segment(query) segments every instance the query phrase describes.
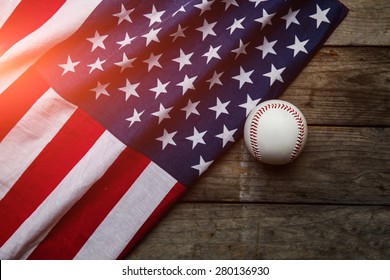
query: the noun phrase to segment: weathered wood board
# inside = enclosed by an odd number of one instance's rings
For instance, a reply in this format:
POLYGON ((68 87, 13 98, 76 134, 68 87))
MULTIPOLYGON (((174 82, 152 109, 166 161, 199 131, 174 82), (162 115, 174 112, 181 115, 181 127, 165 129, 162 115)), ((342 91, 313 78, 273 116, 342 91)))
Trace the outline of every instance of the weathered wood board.
POLYGON ((390 6, 388 0, 340 0, 350 10, 348 15, 328 41, 326 45, 349 46, 390 46, 390 6))
POLYGON ((325 47, 319 52, 294 82, 281 97, 281 98, 294 104, 301 109, 310 125, 349 126, 390 126, 390 48, 358 47, 352 48, 334 47, 325 47))
POLYGON ((273 166, 260 163, 254 160, 247 151, 242 140, 220 159, 190 191, 188 195, 184 197, 184 201, 211 201, 285 203, 314 203, 347 204, 390 205, 390 128, 354 127, 332 127, 310 126, 308 141, 302 155, 294 162, 286 166, 273 166))
POLYGON ((130 259, 143 259, 147 258, 158 259, 377 259, 390 258, 390 207, 376 206, 364 206, 290 205, 228 204, 180 203, 134 251, 130 259))

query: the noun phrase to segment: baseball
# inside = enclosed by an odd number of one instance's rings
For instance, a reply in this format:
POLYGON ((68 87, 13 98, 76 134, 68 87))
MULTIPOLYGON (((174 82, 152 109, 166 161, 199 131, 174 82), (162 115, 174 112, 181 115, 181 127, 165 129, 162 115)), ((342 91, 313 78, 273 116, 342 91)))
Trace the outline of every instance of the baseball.
POLYGON ((250 152, 255 158, 264 163, 280 165, 289 163, 299 156, 305 145, 307 138, 307 124, 304 116, 300 110, 295 106, 288 102, 280 100, 270 100, 261 103, 252 110, 246 121, 244 129, 244 138, 246 146, 250 152))

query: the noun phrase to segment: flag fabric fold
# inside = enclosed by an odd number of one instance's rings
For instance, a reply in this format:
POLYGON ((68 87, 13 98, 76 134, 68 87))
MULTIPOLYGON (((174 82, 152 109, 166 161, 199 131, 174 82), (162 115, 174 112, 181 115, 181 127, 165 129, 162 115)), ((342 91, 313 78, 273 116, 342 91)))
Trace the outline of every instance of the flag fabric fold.
POLYGON ((262 101, 279 97, 310 60, 347 14, 347 8, 335 0, 286 1, 282 0, 168 0, 145 2, 127 0, 59 1, 8 1, 0 6, 0 66, 0 259, 110 259, 123 258, 187 189, 204 173, 213 162, 241 137, 245 120, 252 108, 262 101))

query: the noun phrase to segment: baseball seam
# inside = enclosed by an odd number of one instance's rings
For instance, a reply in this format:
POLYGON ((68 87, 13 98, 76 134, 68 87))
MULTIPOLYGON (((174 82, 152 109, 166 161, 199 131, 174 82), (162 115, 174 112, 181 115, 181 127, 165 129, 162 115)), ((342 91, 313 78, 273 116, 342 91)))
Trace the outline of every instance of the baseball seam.
POLYGON ((258 110, 254 116, 250 128, 250 145, 252 152, 257 159, 261 161, 261 155, 257 139, 257 132, 259 121, 265 112, 271 109, 280 109, 285 111, 289 113, 293 116, 297 123, 298 129, 298 133, 295 145, 291 155, 290 154, 289 162, 293 161, 299 154, 304 143, 305 128, 303 120, 299 114, 295 109, 288 105, 279 103, 270 103, 258 110))

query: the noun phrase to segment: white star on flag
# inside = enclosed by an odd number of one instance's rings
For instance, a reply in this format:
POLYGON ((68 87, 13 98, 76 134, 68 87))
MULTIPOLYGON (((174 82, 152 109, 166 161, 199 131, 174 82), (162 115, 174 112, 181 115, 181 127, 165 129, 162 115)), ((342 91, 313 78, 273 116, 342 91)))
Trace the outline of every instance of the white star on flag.
POLYGON ((210 23, 209 24, 205 18, 203 24, 201 27, 195 29, 197 30, 201 32, 202 32, 202 41, 206 40, 205 39, 208 35, 215 36, 216 36, 216 34, 213 29, 217 22, 210 23))
POLYGON ((173 39, 173 43, 177 38, 181 37, 185 38, 185 36, 184 31, 189 27, 182 28, 180 24, 179 23, 177 31, 169 36, 174 37, 173 39))
POLYGON ((182 5, 179 9, 172 14, 172 17, 176 16, 178 13, 183 12, 185 13, 186 11, 185 7, 182 5))
POLYGON ((255 21, 260 23, 262 24, 261 29, 261 30, 267 25, 272 25, 272 19, 276 14, 277 13, 270 14, 269 15, 265 9, 263 9, 263 16, 259 18, 255 19, 255 21))
POLYGON ((90 74, 95 70, 97 69, 103 71, 102 64, 106 62, 106 60, 101 61, 100 58, 96 58, 98 59, 93 63, 88 65, 87 66, 91 68, 89 72, 90 74))
POLYGON ((165 129, 164 128, 164 132, 162 136, 155 139, 162 142, 162 150, 164 150, 165 149, 167 145, 171 145, 176 146, 176 144, 173 138, 176 134, 177 132, 175 131, 171 133, 170 133, 165 129))
POLYGON ((166 87, 168 87, 166 86, 170 83, 168 80, 168 82, 164 84, 157 78, 157 86, 153 88, 152 88, 149 90, 155 92, 156 96, 155 94, 155 98, 156 100, 158 96, 162 93, 167 93, 166 87))
POLYGON ((246 49, 246 47, 251 43, 249 42, 245 44, 244 45, 241 39, 240 40, 239 46, 238 48, 231 51, 231 52, 236 53, 236 55, 235 59, 237 59, 240 54, 247 54, 246 49))
POLYGON ((205 162, 202 156, 200 156, 200 159, 199 164, 192 166, 190 166, 194 169, 198 170, 199 172, 199 176, 205 172, 213 162, 214 161, 211 161, 205 162))
POLYGON ((146 46, 148 46, 152 41, 159 42, 160 42, 158 37, 157 35, 162 28, 157 29, 153 29, 153 27, 147 34, 143 35, 141 36, 145 38, 146 38, 146 46))
POLYGON ((255 7, 257 7, 259 3, 269 1, 267 0, 248 0, 251 2, 255 3, 255 7))
POLYGON ((307 44, 309 40, 304 41, 300 41, 296 35, 295 38, 295 43, 291 45, 287 46, 287 48, 294 50, 294 56, 293 54, 294 58, 299 52, 303 52, 307 54, 308 53, 306 49, 305 50, 305 45, 307 44))
POLYGON ((271 87, 276 80, 277 80, 281 82, 284 82, 281 76, 281 75, 286 68, 286 67, 278 69, 275 68, 273 64, 271 66, 271 71, 265 74, 262 75, 270 78, 270 85, 271 87))
POLYGON ((239 86, 240 90, 241 88, 245 83, 249 83, 251 84, 253 83, 251 79, 250 78, 251 74, 255 71, 254 70, 246 72, 244 70, 241 66, 240 69, 240 74, 236 76, 232 77, 234 79, 239 81, 239 86))
POLYGON ((162 22, 161 17, 165 12, 166 11, 157 11, 154 5, 153 4, 152 11, 153 12, 143 15, 146 17, 150 19, 149 27, 155 23, 158 22, 162 22))
POLYGON ((186 119, 188 119, 188 118, 191 114, 200 115, 200 114, 196 108, 200 101, 193 103, 189 98, 187 105, 183 108, 181 110, 186 112, 186 119))
POLYGON ((207 61, 206 63, 207 65, 212 58, 221 59, 221 58, 218 54, 218 50, 220 49, 222 45, 221 45, 217 47, 213 48, 210 44, 209 51, 202 55, 203 57, 207 57, 207 61))
POLYGON ((154 55, 152 51, 149 58, 143 61, 144 62, 148 64, 148 73, 153 67, 157 67, 162 68, 162 67, 158 60, 159 60, 162 55, 163 54, 155 55, 154 55))
POLYGON ((197 76, 192 77, 190 78, 186 75, 185 74, 184 80, 176 85, 182 87, 182 95, 184 95, 189 89, 193 89, 194 90, 195 88, 193 84, 197 76))
POLYGON ((97 100, 99 96, 103 94, 104 95, 109 96, 109 94, 106 89, 109 84, 109 83, 102 85, 98 80, 96 87, 90 90, 90 91, 94 91, 96 95, 96 100, 97 100))
POLYGON ((151 115, 158 117, 158 124, 159 124, 165 119, 170 119, 169 113, 172 109, 174 107, 166 108, 163 106, 164 105, 160 103, 159 107, 159 111, 152 113, 151 115))
POLYGON ((186 138, 188 140, 192 141, 192 149, 194 149, 195 148, 197 144, 206 144, 204 140, 203 139, 204 135, 208 132, 206 131, 202 132, 198 132, 198 131, 194 126, 194 131, 193 135, 186 138))
POLYGON ((186 65, 190 65, 192 64, 190 60, 190 59, 193 54, 193 52, 188 54, 185 54, 181 48, 180 50, 180 54, 178 58, 172 59, 174 61, 178 63, 179 63, 179 71, 186 65))
POLYGON ((242 24, 242 23, 245 19, 246 17, 242 18, 240 20, 234 19, 234 23, 230 26, 227 28, 226 29, 226 30, 230 29, 230 34, 231 34, 237 29, 244 29, 243 25, 242 24))
POLYGON ((141 118, 141 116, 144 112, 145 111, 139 112, 135 109, 134 108, 133 115, 133 116, 126 119, 126 120, 130 122, 129 127, 130 127, 136 122, 141 122, 140 116, 141 118))
POLYGON ((229 101, 222 103, 218 97, 217 98, 217 104, 215 106, 208 108, 211 110, 212 110, 216 112, 216 118, 214 119, 218 119, 218 117, 222 114, 229 114, 226 108, 230 102, 231 101, 229 101))
POLYGON ((293 23, 299 25, 301 25, 300 24, 296 17, 300 10, 292 11, 292 10, 290 7, 288 14, 284 15, 286 16, 280 17, 286 21, 286 29, 293 23))
POLYGON ((136 38, 136 36, 131 38, 130 38, 128 33, 126 33, 125 38, 121 41, 119 41, 116 43, 120 45, 120 48, 118 49, 120 49, 127 45, 130 45, 132 41, 136 38))
POLYGON ((315 19, 317 22, 317 29, 318 29, 322 22, 329 23, 330 23, 329 18, 328 20, 327 16, 326 16, 330 9, 331 8, 325 9, 327 10, 323 10, 318 6, 320 5, 316 5, 316 13, 308 17, 315 19))
POLYGON ((224 124, 223 128, 223 132, 220 134, 216 135, 216 137, 222 139, 223 142, 222 147, 226 147, 224 146, 229 142, 235 142, 235 140, 233 136, 237 130, 238 129, 228 130, 226 126, 224 124))
POLYGON ((239 107, 244 108, 246 111, 246 117, 248 116, 253 109, 261 100, 261 98, 256 99, 252 100, 248 93, 246 103, 240 104, 239 107))
POLYGON ((124 72, 122 71, 128 68, 133 68, 133 67, 132 63, 137 59, 135 58, 130 59, 125 55, 127 54, 123 53, 122 61, 114 63, 116 65, 120 67, 121 67, 121 71, 119 72, 124 72))
POLYGON ((79 61, 75 62, 72 62, 72 60, 70 56, 68 54, 67 62, 64 64, 59 64, 60 67, 64 69, 63 74, 62 72, 62 76, 67 73, 70 72, 75 72, 75 66, 76 66, 80 63, 79 61))
POLYGON ((216 0, 209 0, 211 1, 206 0, 202 0, 202 3, 195 5, 193 6, 201 10, 200 16, 201 15, 206 11, 209 10, 211 10, 211 6, 214 2, 216 0))
POLYGON ((126 96, 125 97, 126 102, 130 96, 134 96, 139 97, 138 93, 136 92, 136 88, 138 87, 140 83, 132 84, 130 83, 128 79, 126 79, 126 83, 125 87, 118 88, 120 89, 118 90, 125 92, 126 96))
POLYGON ((276 52, 273 47, 277 42, 277 40, 270 42, 268 41, 266 37, 264 37, 263 44, 255 48, 262 51, 262 59, 264 59, 265 58, 267 54, 275 54, 276 56, 276 52))
POLYGON ((123 21, 127 21, 131 23, 132 21, 130 17, 130 15, 134 10, 134 8, 129 10, 126 10, 125 6, 122 3, 121 7, 121 11, 119 13, 113 14, 113 16, 118 17, 118 25, 123 21))
POLYGON ((215 84, 223 85, 222 84, 222 83, 220 79, 222 75, 225 72, 217 73, 215 70, 213 76, 211 79, 210 79, 205 82, 211 83, 210 84, 209 89, 211 89, 214 85, 215 84))
POLYGON ((103 49, 105 49, 104 40, 109 36, 107 35, 101 35, 97 32, 99 31, 95 31, 95 36, 87 39, 89 41, 93 44, 92 46, 92 50, 90 51, 94 51, 94 50, 99 47, 103 49))
POLYGON ((239 7, 239 6, 236 0, 223 0, 221 1, 225 3, 225 11, 232 5, 238 7, 239 7))

